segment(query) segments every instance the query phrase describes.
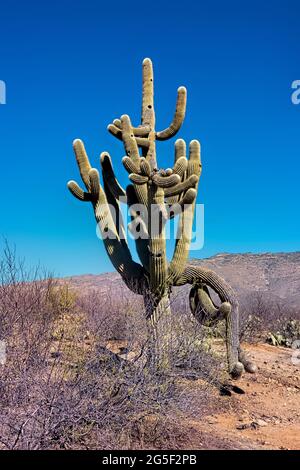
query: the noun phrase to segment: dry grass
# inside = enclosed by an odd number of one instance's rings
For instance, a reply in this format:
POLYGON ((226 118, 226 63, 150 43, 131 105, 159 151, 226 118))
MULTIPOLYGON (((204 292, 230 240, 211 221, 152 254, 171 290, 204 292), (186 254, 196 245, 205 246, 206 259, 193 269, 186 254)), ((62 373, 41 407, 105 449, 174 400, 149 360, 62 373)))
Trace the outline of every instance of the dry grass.
POLYGON ((0 445, 4 449, 49 449, 172 448, 188 445, 189 437, 184 424, 190 416, 197 416, 206 402, 210 387, 215 383, 220 371, 220 358, 214 357, 210 350, 208 341, 199 325, 184 311, 174 309, 174 332, 178 340, 172 342, 170 367, 162 373, 148 366, 146 353, 148 337, 143 305, 140 298, 117 297, 110 291, 105 297, 93 292, 79 298, 66 284, 61 284, 40 270, 26 270, 24 263, 17 259, 15 251, 6 246, 1 263, 0 298, 0 316, 1 340, 5 342, 7 355, 5 364, 1 366, 0 387, 1 397, 0 445), (203 379, 195 394, 190 384, 190 379, 203 379))

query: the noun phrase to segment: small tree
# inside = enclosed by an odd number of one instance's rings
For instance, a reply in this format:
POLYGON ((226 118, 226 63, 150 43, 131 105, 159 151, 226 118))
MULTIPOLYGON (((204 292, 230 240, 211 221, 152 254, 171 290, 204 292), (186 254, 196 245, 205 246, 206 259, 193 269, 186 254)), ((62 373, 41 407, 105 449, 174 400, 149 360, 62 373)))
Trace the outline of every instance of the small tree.
POLYGON ((87 191, 82 190, 75 181, 69 181, 68 187, 72 194, 81 201, 88 201, 92 203, 98 225, 109 257, 125 283, 132 291, 143 296, 152 340, 156 343, 155 354, 160 365, 166 365, 167 357, 165 344, 172 331, 172 324, 170 304, 170 294, 173 286, 181 286, 187 283, 191 284, 190 299, 191 311, 200 322, 205 323, 221 319, 226 320, 226 342, 229 373, 234 377, 239 377, 245 369, 254 373, 255 365, 249 362, 239 347, 238 302, 231 288, 214 272, 205 268, 186 265, 188 258, 198 184, 201 172, 200 145, 196 139, 190 142, 188 159, 186 155, 186 144, 181 138, 175 142, 175 162, 173 168, 158 169, 156 155, 156 142, 170 139, 178 132, 184 119, 186 107, 186 90, 183 86, 178 89, 176 109, 173 120, 169 127, 161 131, 155 131, 155 121, 152 62, 146 58, 143 62, 143 85, 141 126, 133 127, 129 115, 124 115, 108 126, 108 130, 124 144, 126 155, 122 160, 124 166, 129 173, 130 183, 125 191, 116 179, 110 155, 106 152, 102 153, 100 158, 103 180, 102 188, 98 171, 91 166, 82 141, 74 140, 74 149, 81 176, 87 191), (127 244, 125 229, 120 209, 120 202, 127 202, 131 216, 129 229, 133 232, 140 264, 133 260, 127 244), (167 260, 166 251, 165 227, 168 220, 179 216, 178 232, 174 254, 170 264, 167 260), (220 306, 215 305, 210 295, 208 286, 216 293, 220 300, 220 306))

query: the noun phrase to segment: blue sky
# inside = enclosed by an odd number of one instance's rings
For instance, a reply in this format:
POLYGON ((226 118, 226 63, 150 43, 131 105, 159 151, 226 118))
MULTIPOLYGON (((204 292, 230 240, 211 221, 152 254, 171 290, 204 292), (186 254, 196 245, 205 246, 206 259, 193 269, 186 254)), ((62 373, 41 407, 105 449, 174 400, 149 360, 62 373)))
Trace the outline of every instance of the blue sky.
MULTIPOLYGON (((77 137, 84 139, 93 165, 97 166, 100 152, 106 150, 110 152, 122 183, 126 182, 126 172, 121 168, 122 146, 106 130, 107 123, 127 112, 136 123, 140 114, 141 92, 141 62, 144 57, 151 57, 154 63, 157 128, 168 126, 174 109, 177 86, 184 85, 188 88, 187 116, 179 135, 188 141, 197 137, 202 143, 203 172, 197 200, 205 204, 205 244, 201 251, 193 252, 191 256, 204 257, 220 252, 236 252, 293 251, 299 249, 299 233, 300 107, 291 103, 291 83, 300 78, 300 3, 295 1, 251 2, 216 1, 212 2, 136 2, 68 1, 35 2, 8 1, 1 4, 0 54, 0 79, 7 83, 7 105, 0 105, 0 182, 2 193, 0 200, 0 234, 17 245, 18 251, 32 264, 39 262, 59 275, 104 272, 112 269, 101 242, 96 237, 92 208, 74 199, 65 188, 69 179, 80 180, 72 150, 72 140, 77 137)), ((174 140, 158 144, 158 156, 161 166, 172 166, 174 140)))

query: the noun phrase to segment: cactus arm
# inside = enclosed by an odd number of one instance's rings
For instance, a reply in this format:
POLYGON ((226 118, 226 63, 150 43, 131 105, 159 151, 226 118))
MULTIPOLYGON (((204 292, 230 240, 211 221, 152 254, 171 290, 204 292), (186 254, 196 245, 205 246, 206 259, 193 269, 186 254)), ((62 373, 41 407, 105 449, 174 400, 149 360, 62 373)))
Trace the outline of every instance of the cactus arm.
POLYGON ((142 157, 140 163, 140 170, 141 174, 145 176, 150 177, 151 173, 151 168, 150 163, 145 159, 147 158, 142 157))
POLYGON ((175 150, 174 163, 176 163, 179 158, 184 157, 186 158, 186 144, 184 140, 182 139, 177 139, 175 143, 175 150))
MULTIPOLYGON (((133 261, 127 244, 125 239, 121 239, 113 217, 111 212, 111 208, 109 204, 105 193, 100 184, 99 172, 91 166, 82 141, 76 140, 74 143, 74 149, 81 176, 88 191, 88 197, 91 201, 93 206, 96 220, 99 228, 101 232, 105 248, 115 269, 120 273, 125 283, 134 291, 140 293, 140 289, 139 285, 142 285, 144 281, 144 270, 141 265, 133 261)), ((82 192, 78 192, 79 185, 71 180, 68 185, 69 189, 74 196, 78 198, 78 194, 82 196, 82 192)), ((86 196, 81 200, 86 200, 86 196)), ((113 197, 110 191, 109 195, 113 197)))
POLYGON ((143 149, 147 150, 149 148, 150 144, 150 143, 149 139, 140 137, 135 137, 135 142, 136 140, 137 145, 143 149))
POLYGON ((126 233, 123 219, 122 214, 120 207, 120 203, 118 199, 114 197, 112 193, 110 188, 105 180, 104 179, 104 184, 103 186, 107 201, 107 202, 113 209, 113 214, 115 226, 119 237, 122 244, 127 250, 127 237, 126 233))
MULTIPOLYGON (((150 131, 150 127, 148 126, 141 126, 137 127, 132 127, 133 132, 135 137, 147 137, 150 131)), ((122 126, 121 121, 120 119, 115 119, 112 124, 120 130, 122 130, 122 126)))
POLYGON ((78 184, 74 181, 72 180, 67 183, 68 188, 73 195, 75 197, 81 201, 86 201, 91 202, 92 200, 90 193, 88 193, 82 190, 78 184))
MULTIPOLYGON (((132 128, 130 118, 126 115, 121 116, 122 130, 122 138, 125 150, 128 157, 130 157, 136 167, 140 168, 140 156, 137 143, 132 132, 132 128)), ((139 181, 135 186, 136 191, 138 199, 140 204, 147 205, 147 188, 146 183, 148 179, 143 183, 139 181)))
POLYGON ((114 172, 110 155, 106 152, 102 152, 100 156, 100 162, 102 169, 102 173, 103 179, 106 183, 112 195, 117 199, 121 197, 125 197, 126 193, 124 189, 122 188, 117 179, 114 172))
POLYGON ((128 185, 126 191, 127 195, 127 199, 129 210, 131 217, 131 221, 128 227, 131 232, 135 234, 134 241, 135 239, 136 250, 140 260, 146 272, 149 272, 149 237, 147 225, 145 222, 146 217, 144 213, 137 213, 137 211, 143 208, 139 204, 135 189, 133 185, 128 185), (136 236, 137 228, 139 226, 139 237, 136 236), (137 210, 134 209, 137 205, 137 210))
MULTIPOLYGON (((138 146, 144 147, 147 148, 149 147, 149 140, 146 138, 137 136, 134 130, 134 128, 132 128, 132 132, 135 138, 135 140, 138 146)), ((108 131, 114 136, 120 140, 122 140, 122 129, 120 129, 113 124, 110 124, 107 128, 108 131)))
POLYGON ((189 148, 189 156, 187 172, 187 177, 191 176, 193 174, 198 175, 196 176, 200 177, 202 169, 201 158, 201 153, 200 142, 196 140, 192 140, 190 143, 189 148))
POLYGON ((95 217, 101 232, 106 250, 111 261, 116 270, 121 274, 127 285, 131 281, 142 278, 143 272, 141 265, 133 261, 129 249, 125 240, 121 241, 109 208, 105 194, 100 185, 99 195, 94 207, 95 213, 95 217))
POLYGON ((88 191, 89 191, 89 186, 90 182, 89 177, 89 172, 91 168, 91 166, 85 149, 84 144, 80 139, 75 139, 73 143, 73 147, 77 162, 82 180, 84 183, 88 191))
POLYGON ((239 324, 238 301, 231 287, 219 276, 211 270, 195 266, 187 266, 180 277, 174 285, 183 285, 187 283, 191 284, 194 286, 201 286, 201 284, 205 284, 214 290, 220 299, 222 304, 226 303, 230 304, 230 309, 225 306, 226 320, 226 343, 228 367, 230 373, 234 378, 238 378, 242 373, 244 369, 243 364, 239 360, 239 324))
POLYGON ((149 255, 150 289, 154 296, 160 297, 165 294, 167 287, 167 267, 166 248, 164 216, 165 207, 164 204, 164 190, 154 185, 148 185, 148 216, 149 238, 149 255), (153 209, 159 211, 155 217, 153 214, 153 209))
POLYGON ((161 131, 156 133, 156 140, 166 140, 171 138, 177 133, 181 126, 184 120, 185 115, 186 107, 187 92, 185 87, 179 87, 177 93, 177 97, 176 108, 173 120, 169 127, 161 131))
POLYGON ((145 176, 138 174, 133 173, 129 175, 129 179, 136 185, 141 186, 139 185, 144 185, 148 182, 149 178, 146 176, 145 176))
POLYGON ((143 152, 143 154, 150 165, 151 170, 156 170, 157 168, 156 152, 155 139, 154 133, 152 132, 149 137, 152 140, 149 140, 149 146, 147 152, 143 152))
POLYGON ((138 174, 140 171, 140 162, 134 162, 130 157, 126 156, 125 155, 122 159, 122 162, 124 167, 127 171, 129 174, 134 173, 138 174))
POLYGON ((193 286, 189 294, 190 308, 193 314, 198 321, 206 326, 213 326, 216 322, 225 318, 229 313, 231 308, 229 302, 224 302, 218 307, 214 304, 212 300, 206 285, 201 283, 199 286, 193 286))
MULTIPOLYGON (((183 197, 180 201, 174 204, 168 206, 167 210, 168 218, 173 219, 176 215, 180 215, 181 225, 184 225, 184 214, 190 210, 192 216, 187 219, 192 221, 193 217, 194 203, 196 199, 197 195, 197 191, 193 188, 189 188, 183 197)), ((189 224, 190 229, 188 231, 186 227, 182 228, 181 234, 186 234, 190 241, 191 235, 190 236, 191 229, 191 225, 189 224)))
POLYGON ((107 130, 115 137, 120 140, 122 140, 122 129, 121 129, 114 124, 110 124, 107 126, 107 130))
POLYGON ((122 138, 125 150, 127 155, 136 163, 138 163, 140 158, 138 147, 136 141, 132 132, 132 128, 130 119, 128 115, 124 115, 121 117, 122 127, 122 138))
MULTIPOLYGON (((196 198, 195 197, 190 209, 181 213, 179 221, 177 239, 173 257, 169 267, 169 273, 174 283, 180 276, 188 259, 193 223, 194 206, 196 198)), ((186 175, 187 180, 195 175, 199 179, 201 172, 200 143, 197 140, 190 141, 189 150, 189 157, 186 175)), ((181 199, 179 199, 179 203, 174 205, 175 209, 177 204, 183 205, 188 203, 186 201, 187 194, 193 191, 197 191, 198 183, 197 183, 194 189, 188 189, 181 199)))
POLYGON ((180 182, 180 178, 179 175, 175 174, 173 174, 169 176, 162 176, 158 174, 155 174, 152 178, 153 181, 155 185, 160 187, 163 188, 168 188, 173 187, 179 183, 180 182))
POLYGON ((188 166, 188 162, 186 158, 187 157, 181 156, 183 157, 178 158, 174 165, 173 172, 178 175, 182 178, 184 176, 188 166))
POLYGON ((150 128, 151 131, 154 130, 155 124, 154 98, 153 75, 153 68, 151 60, 147 58, 143 60, 143 66, 142 89, 142 126, 146 126, 150 128))
MULTIPOLYGON (((195 188, 198 182, 198 178, 196 175, 192 175, 184 181, 172 187, 168 188, 165 189, 165 197, 167 197, 179 195, 185 192, 190 188, 195 188)), ((168 201, 169 203, 169 198, 168 201)))
MULTIPOLYGON (((182 181, 184 181, 186 177, 186 172, 188 164, 186 157, 186 144, 184 140, 182 139, 177 139, 175 143, 174 169, 174 173, 180 174, 178 175, 181 176, 182 181)), ((172 204, 178 202, 180 198, 180 195, 176 196, 171 196, 168 200, 168 202, 172 204)))

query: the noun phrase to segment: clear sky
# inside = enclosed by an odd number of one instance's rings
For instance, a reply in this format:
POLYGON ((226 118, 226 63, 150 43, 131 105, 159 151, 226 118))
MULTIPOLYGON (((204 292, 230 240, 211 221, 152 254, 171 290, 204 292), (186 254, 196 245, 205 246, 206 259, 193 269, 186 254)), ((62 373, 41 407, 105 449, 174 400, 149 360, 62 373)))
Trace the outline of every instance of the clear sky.
MULTIPOLYGON (((17 245, 18 251, 32 264, 39 262, 60 275, 104 272, 112 269, 101 242, 96 237, 92 208, 74 199, 65 187, 69 179, 80 180, 72 150, 73 138, 84 139, 94 167, 98 165, 100 151, 109 150, 122 183, 126 183, 126 175, 120 164, 124 152, 121 144, 106 131, 107 123, 127 112, 136 123, 140 114, 141 92, 141 61, 148 56, 154 61, 157 128, 165 128, 173 115, 177 87, 184 84, 188 90, 187 117, 179 135, 188 141, 195 138, 201 140, 203 168, 198 200, 205 204, 205 244, 201 251, 193 252, 191 256, 204 257, 220 252, 236 252, 293 251, 299 249, 299 233, 300 107, 291 103, 291 83, 300 78, 300 1, 194 1, 172 2, 67 0, 38 2, 29 0, 2 2, 0 14, 0 79, 7 83, 7 105, 0 105, 0 234, 17 245)), ((172 166, 174 140, 157 145, 161 167, 172 166)))

